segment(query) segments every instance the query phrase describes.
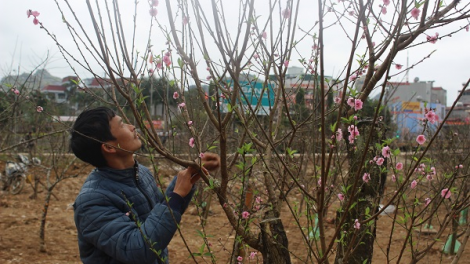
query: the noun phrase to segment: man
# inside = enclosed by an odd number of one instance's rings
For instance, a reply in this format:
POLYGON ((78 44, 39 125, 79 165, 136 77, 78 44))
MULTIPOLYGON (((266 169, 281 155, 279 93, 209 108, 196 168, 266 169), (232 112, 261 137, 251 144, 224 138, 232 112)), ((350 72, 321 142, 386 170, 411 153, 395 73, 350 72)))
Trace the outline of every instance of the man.
MULTIPOLYGON (((167 202, 148 169, 134 160, 133 153, 139 149, 142 143, 133 125, 125 124, 120 116, 110 109, 105 107, 99 107, 81 113, 72 127, 71 149, 78 158, 96 167, 87 178, 74 204, 74 218, 78 233, 78 241, 81 260, 85 263, 169 263, 167 247, 177 229, 178 224, 194 193, 194 183, 200 177, 198 169, 190 167, 178 173, 166 190, 167 202)), ((219 156, 212 153, 206 153, 202 159, 204 170, 213 170, 219 167, 219 156)))

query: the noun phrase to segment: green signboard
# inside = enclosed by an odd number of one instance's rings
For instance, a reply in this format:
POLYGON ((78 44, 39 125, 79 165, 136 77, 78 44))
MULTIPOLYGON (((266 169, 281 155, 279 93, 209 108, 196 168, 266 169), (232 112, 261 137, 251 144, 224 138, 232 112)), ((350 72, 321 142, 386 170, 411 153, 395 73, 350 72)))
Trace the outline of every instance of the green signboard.
MULTIPOLYGON (((241 101, 245 111, 251 111, 248 106, 249 104, 254 112, 257 105, 261 100, 261 106, 256 110, 256 115, 268 115, 270 111, 274 104, 274 91, 271 85, 264 86, 264 83, 257 82, 253 81, 240 81, 241 91, 239 97, 241 101)), ((231 111, 234 106, 230 106, 227 100, 224 100, 222 107, 222 111, 225 112, 231 111)), ((233 83, 231 80, 229 83, 231 88, 233 88, 233 83)))

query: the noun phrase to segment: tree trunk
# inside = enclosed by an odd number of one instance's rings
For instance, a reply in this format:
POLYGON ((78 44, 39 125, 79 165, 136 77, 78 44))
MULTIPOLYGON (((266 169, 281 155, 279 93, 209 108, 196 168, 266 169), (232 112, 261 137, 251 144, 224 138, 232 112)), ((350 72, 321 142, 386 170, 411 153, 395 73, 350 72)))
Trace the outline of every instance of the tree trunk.
POLYGON ((45 232, 46 218, 48 210, 50 200, 52 193, 52 188, 48 188, 47 192, 44 205, 43 212, 41 219, 40 230, 39 229, 40 246, 39 251, 42 252, 46 252, 45 237, 45 232))
POLYGON ((261 252, 263 256, 263 264, 291 264, 290 254, 288 248, 288 241, 282 221, 279 219, 279 215, 273 215, 273 211, 267 212, 271 216, 266 217, 264 221, 260 223, 261 231, 261 238, 262 248, 261 252), (269 226, 269 232, 267 229, 269 226))
MULTIPOLYGON (((359 229, 355 229, 354 226, 356 219, 360 222, 378 211, 378 197, 383 197, 387 172, 381 172, 381 168, 386 167, 386 158, 381 167, 374 162, 372 163, 368 162, 377 156, 381 156, 381 150, 375 147, 376 143, 381 143, 383 133, 376 131, 373 133, 373 137, 367 149, 365 148, 366 140, 369 134, 371 126, 370 123, 363 123, 358 126, 364 128, 361 132, 361 139, 356 141, 354 145, 348 145, 348 157, 350 169, 346 182, 347 186, 351 186, 342 205, 346 206, 349 202, 352 196, 353 198, 352 205, 346 216, 337 239, 339 240, 337 248, 335 263, 339 264, 346 263, 372 263, 372 259, 376 234, 376 230, 377 218, 368 223, 362 223, 359 229), (362 178, 365 172, 370 174, 370 179, 366 184, 362 178), (357 174, 360 177, 356 189, 352 190, 357 174), (363 153, 367 151, 365 161, 362 161, 363 153)), ((340 220, 347 209, 342 207, 342 211, 337 211, 337 219, 336 223, 340 225, 340 220)))

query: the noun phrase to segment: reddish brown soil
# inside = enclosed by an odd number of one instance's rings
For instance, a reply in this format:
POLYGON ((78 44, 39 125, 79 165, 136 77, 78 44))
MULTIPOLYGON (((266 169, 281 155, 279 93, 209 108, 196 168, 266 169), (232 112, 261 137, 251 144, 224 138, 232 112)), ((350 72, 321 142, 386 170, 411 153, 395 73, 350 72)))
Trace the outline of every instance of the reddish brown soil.
MULTIPOLYGON (((47 216, 46 239, 47 253, 39 253, 39 226, 44 203, 45 191, 43 187, 39 187, 40 192, 36 201, 28 198, 33 192, 28 184, 19 195, 14 195, 4 192, 0 192, 0 263, 81 263, 79 257, 76 233, 71 206, 86 176, 83 174, 76 178, 65 180, 58 184, 54 192, 59 199, 52 198, 47 216)), ((213 204, 206 229, 208 235, 213 235, 209 238, 213 252, 217 258, 217 263, 228 263, 234 238, 234 234, 227 222, 219 204, 213 204)), ((181 225, 182 234, 189 248, 196 252, 202 243, 202 239, 197 234, 196 230, 201 230, 199 217, 189 212, 183 218, 181 225)), ((392 220, 386 216, 380 218, 377 232, 378 242, 375 247, 373 263, 386 263, 385 253, 392 224, 392 220)), ((305 255, 305 245, 299 233, 294 220, 285 208, 283 218, 289 239, 290 249, 302 259, 305 255)), ((180 234, 176 234, 169 247, 171 263, 192 263, 180 234)), ((432 249, 421 262, 426 263, 448 263, 452 262, 452 257, 439 253, 444 243, 440 240, 432 249)), ((403 229, 397 228, 392 238, 391 255, 396 256, 403 245, 405 233, 403 229)), ((470 245, 467 249, 459 263, 470 263, 470 245)), ((404 256, 399 263, 409 263, 409 248, 405 248, 404 256)), ((424 238, 419 241, 421 248, 432 240, 424 238)), ((331 236, 333 231, 333 223, 327 226, 327 235, 331 236)), ((292 256, 292 263, 302 263, 304 262, 292 256)), ((160 170, 160 174, 172 174, 172 172, 160 170)), ((256 260, 245 260, 244 263, 256 263, 256 260)), ((206 262, 198 257, 198 262, 206 262)), ((398 259, 392 259, 391 262, 396 263, 398 259)), ((332 211, 328 217, 333 217, 332 211)), ((164 178, 169 181, 169 176, 164 178)), ((194 210, 194 206, 188 210, 194 210)), ((301 197, 297 195, 297 200, 301 197)))

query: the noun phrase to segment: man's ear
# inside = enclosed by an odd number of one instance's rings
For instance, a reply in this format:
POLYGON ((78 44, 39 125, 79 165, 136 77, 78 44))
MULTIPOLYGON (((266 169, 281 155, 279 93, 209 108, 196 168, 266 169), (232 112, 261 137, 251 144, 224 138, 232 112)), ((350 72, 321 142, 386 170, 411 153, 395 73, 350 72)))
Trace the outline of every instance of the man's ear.
POLYGON ((101 146, 102 151, 105 153, 115 153, 116 151, 116 149, 114 148, 115 147, 109 144, 103 143, 101 146))

